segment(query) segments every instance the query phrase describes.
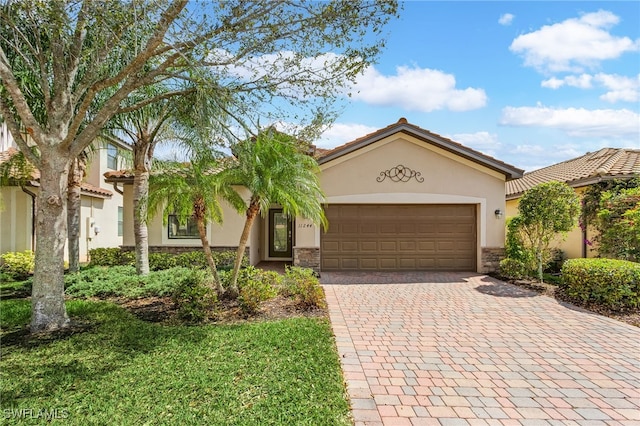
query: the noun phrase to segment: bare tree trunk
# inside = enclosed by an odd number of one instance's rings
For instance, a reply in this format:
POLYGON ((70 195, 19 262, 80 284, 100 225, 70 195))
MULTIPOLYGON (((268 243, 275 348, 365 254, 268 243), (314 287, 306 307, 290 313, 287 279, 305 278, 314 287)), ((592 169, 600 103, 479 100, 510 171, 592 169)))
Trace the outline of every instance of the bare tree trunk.
POLYGON ((206 233, 206 227, 204 222, 204 218, 196 214, 196 221, 199 234, 202 244, 204 253, 212 273, 213 277, 213 281, 216 292, 221 296, 224 292, 224 288, 221 283, 215 262, 206 233))
POLYGON ((41 147, 40 186, 37 198, 35 267, 31 301, 32 314, 31 321, 31 332, 53 331, 68 326, 69 322, 65 306, 64 291, 64 258, 65 240, 67 236, 67 200, 66 196, 69 164, 63 153, 59 153, 54 149, 46 149, 44 143, 41 147))
POLYGON ((148 253, 149 255, 148 240, 147 215, 148 209, 149 177, 153 151, 152 144, 146 141, 146 138, 142 137, 134 145, 134 178, 133 189, 134 231, 136 263, 136 270, 139 275, 147 275, 149 272, 149 266, 148 253))
POLYGON ((239 293, 237 283, 239 272, 245 252, 246 247, 254 221, 260 211, 260 207, 257 200, 252 200, 247 210, 245 224, 240 239, 233 270, 231 282, 228 291, 231 298, 234 294, 236 298, 239 293))
POLYGON ((69 272, 77 272, 79 268, 80 223, 81 199, 81 183, 85 174, 86 164, 79 155, 71 164, 69 171, 69 179, 67 191, 67 210, 68 244, 69 272))

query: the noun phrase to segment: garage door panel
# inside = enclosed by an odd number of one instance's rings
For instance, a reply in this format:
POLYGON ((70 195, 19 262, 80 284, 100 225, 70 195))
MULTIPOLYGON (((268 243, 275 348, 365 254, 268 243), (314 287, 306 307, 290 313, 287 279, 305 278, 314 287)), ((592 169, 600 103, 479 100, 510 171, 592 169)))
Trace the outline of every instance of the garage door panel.
POLYGON ((393 258, 383 258, 385 257, 378 259, 378 263, 379 269, 384 270, 394 270, 398 269, 397 259, 395 257, 393 258))
POLYGON ((398 248, 398 245, 396 241, 381 241, 379 242, 380 252, 396 252, 398 248))
POLYGON ((362 241, 359 243, 360 251, 363 252, 374 252, 374 253, 378 251, 378 242, 376 241, 362 241))
POLYGON ((357 252, 359 247, 358 242, 355 240, 351 241, 345 241, 341 242, 340 247, 342 252, 357 252))
POLYGON ((321 268, 327 270, 448 270, 473 271, 476 266, 476 205, 331 205, 326 211, 330 226, 328 232, 322 235, 321 268))
POLYGON ((375 257, 372 257, 368 258, 360 258, 359 261, 359 269, 376 270, 378 267, 378 259, 375 257))
POLYGON ((415 252, 417 247, 417 242, 415 241, 400 241, 398 245, 398 247, 399 251, 403 252, 407 252, 407 251, 411 252, 415 252))

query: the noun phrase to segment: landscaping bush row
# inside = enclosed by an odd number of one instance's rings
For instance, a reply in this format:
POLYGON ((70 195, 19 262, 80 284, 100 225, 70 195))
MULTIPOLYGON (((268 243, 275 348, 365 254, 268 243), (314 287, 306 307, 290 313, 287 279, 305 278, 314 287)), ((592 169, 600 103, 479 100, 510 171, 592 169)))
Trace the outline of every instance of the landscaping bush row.
POLYGON ((635 262, 610 259, 569 259, 562 266, 562 283, 568 295, 579 299, 586 303, 595 304, 615 310, 622 310, 640 307, 640 264, 635 262))
MULTIPOLYGON (((65 276, 66 293, 71 296, 83 298, 96 297, 121 297, 133 299, 143 297, 172 297, 178 308, 178 315, 183 319, 196 322, 203 320, 215 313, 218 297, 211 285, 212 277, 208 270, 179 267, 152 272, 144 276, 136 275, 134 266, 120 265, 111 267, 99 266, 84 269, 77 273, 65 276)), ((289 267, 284 275, 248 266, 240 271, 238 279, 239 296, 237 304, 245 316, 255 315, 259 310, 261 303, 279 295, 294 299, 296 304, 302 308, 325 307, 324 294, 318 279, 310 268, 289 267)), ((220 271, 220 277, 225 287, 230 283, 231 271, 220 271)))
MULTIPOLYGON (((149 253, 149 264, 150 270, 155 271, 164 270, 176 267, 195 268, 204 269, 208 267, 207 261, 203 251, 195 251, 180 254, 164 253, 149 253)), ((135 265, 135 253, 131 251, 126 251, 119 248, 97 248, 90 251, 90 266, 112 266, 135 265)), ((228 251, 213 252, 213 256, 217 266, 221 270, 227 270, 232 268, 235 261, 236 255, 235 251, 227 250, 228 251)), ((248 260, 246 256, 243 259, 243 266, 248 266, 248 260)))

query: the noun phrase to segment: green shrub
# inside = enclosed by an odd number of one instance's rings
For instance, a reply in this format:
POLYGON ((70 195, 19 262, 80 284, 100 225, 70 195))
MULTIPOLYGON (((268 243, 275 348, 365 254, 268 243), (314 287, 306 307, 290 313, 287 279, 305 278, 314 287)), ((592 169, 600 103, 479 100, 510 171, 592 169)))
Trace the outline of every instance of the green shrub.
POLYGON ((116 266, 112 267, 91 267, 74 274, 65 275, 66 294, 76 297, 120 297, 133 298, 153 296, 163 297, 172 295, 180 283, 189 277, 191 270, 186 268, 173 268, 166 270, 150 272, 146 277, 137 275, 133 266, 116 266))
POLYGON ((110 266, 131 265, 135 265, 135 252, 124 251, 117 247, 113 248, 98 248, 89 250, 90 266, 110 266))
POLYGON ((134 289, 142 287, 146 284, 147 276, 137 276, 134 266, 97 266, 84 269, 77 273, 65 275, 65 281, 66 293, 72 296, 79 297, 99 297, 130 296, 134 289))
POLYGON ((4 273, 14 280, 18 281, 25 280, 33 271, 35 264, 35 258, 34 254, 30 249, 22 252, 8 252, 1 255, 0 258, 2 261, 2 266, 1 268, 4 273))
POLYGON ((204 271, 196 270, 191 270, 179 283, 174 292, 172 297, 174 302, 178 308, 178 315, 181 319, 192 322, 200 322, 208 318, 209 314, 214 309, 217 302, 217 296, 214 290, 206 285, 207 276, 204 271))
POLYGON ((179 254, 174 256, 175 266, 189 268, 197 268, 204 269, 208 267, 208 264, 206 260, 206 257, 203 251, 193 251, 179 254))
POLYGON ((562 268, 562 282, 568 295, 580 299, 584 302, 596 304, 615 310, 623 310, 640 306, 640 264, 628 261, 609 259, 570 259, 565 262, 562 268))
POLYGON ((176 256, 170 253, 149 253, 149 270, 154 271, 166 270, 177 266, 176 256))
POLYGON ((276 296, 277 292, 271 283, 275 280, 272 275, 253 266, 249 266, 240 270, 238 276, 238 286, 239 290, 238 303, 242 313, 246 316, 253 315, 258 312, 259 306, 261 302, 268 300, 276 296))
POLYGON ((512 279, 521 279, 526 277, 528 269, 526 265, 520 260, 511 258, 504 258, 500 263, 500 272, 501 276, 512 279))
POLYGON ((297 267, 288 267, 286 271, 280 293, 286 297, 292 297, 296 299, 299 305, 306 308, 311 308, 313 307, 326 308, 326 303, 323 290, 317 277, 312 269, 297 267))

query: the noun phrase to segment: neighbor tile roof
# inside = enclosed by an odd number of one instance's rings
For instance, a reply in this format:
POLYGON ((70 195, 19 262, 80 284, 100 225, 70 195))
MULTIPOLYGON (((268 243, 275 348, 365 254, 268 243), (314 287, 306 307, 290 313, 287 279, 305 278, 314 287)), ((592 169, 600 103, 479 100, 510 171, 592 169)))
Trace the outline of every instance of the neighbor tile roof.
POLYGON ((517 178, 522 176, 523 170, 517 168, 509 164, 503 162, 495 158, 474 150, 454 141, 410 123, 403 116, 397 122, 352 141, 320 154, 318 158, 319 163, 327 162, 379 140, 399 132, 404 132, 477 163, 505 174, 507 180, 517 178))
POLYGON ((602 180, 631 177, 635 175, 640 175, 640 150, 636 149, 604 148, 598 151, 589 153, 582 156, 527 173, 521 178, 506 182, 506 198, 515 198, 527 190, 541 183, 552 181, 564 182, 573 187, 585 186, 602 180))
MULTIPOLYGON (((89 196, 95 196, 103 198, 109 198, 113 195, 112 191, 95 186, 86 182, 81 182, 81 192, 89 196)), ((19 150, 13 147, 9 147, 7 151, 0 152, 0 164, 10 160, 11 158, 19 152, 19 150)), ((35 187, 39 186, 40 174, 39 170, 34 168, 31 174, 29 185, 35 187)))

